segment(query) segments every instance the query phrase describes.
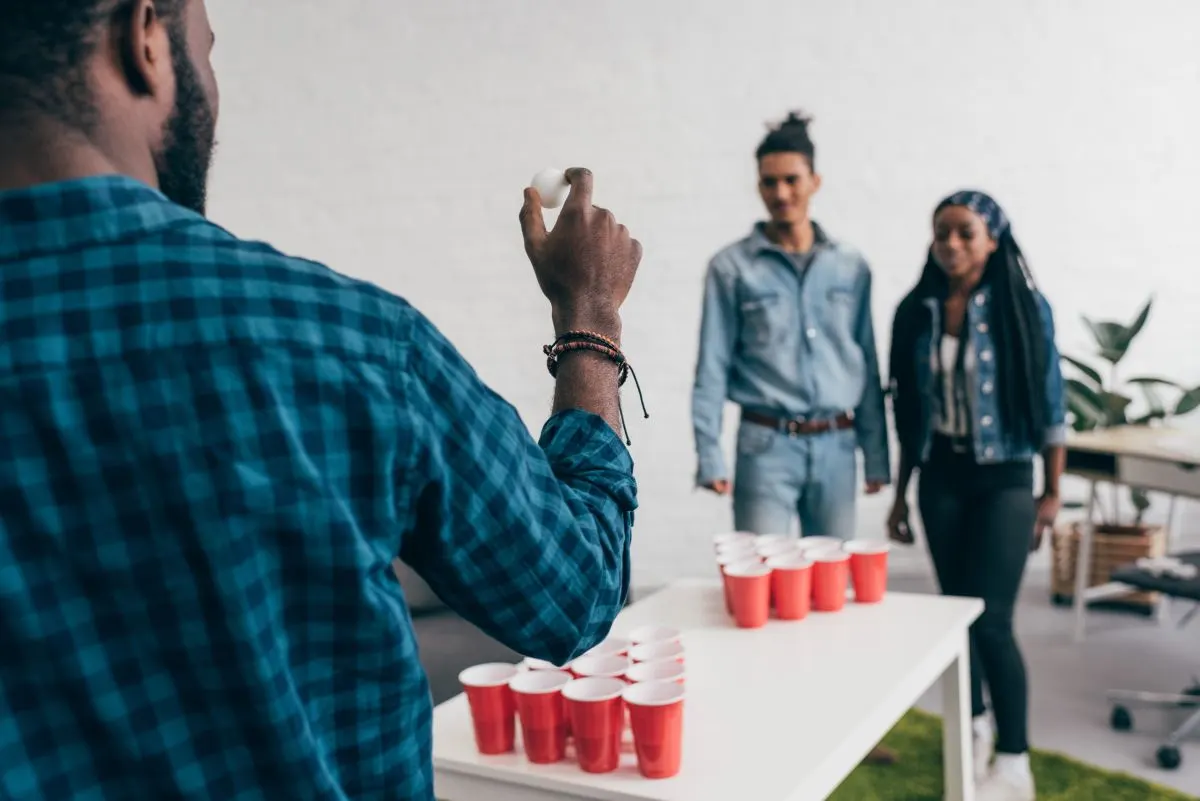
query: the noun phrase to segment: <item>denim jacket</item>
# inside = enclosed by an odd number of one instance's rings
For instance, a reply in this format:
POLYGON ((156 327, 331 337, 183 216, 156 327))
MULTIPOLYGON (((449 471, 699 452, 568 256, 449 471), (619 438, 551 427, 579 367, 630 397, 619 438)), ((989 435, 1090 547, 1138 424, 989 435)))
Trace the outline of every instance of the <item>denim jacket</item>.
MULTIPOLYGON (((967 399, 970 411, 973 455, 977 463, 986 464, 1030 459, 1046 447, 1064 443, 1066 438, 1064 383, 1056 344, 1052 308, 1042 295, 1037 295, 1047 350, 1046 389, 1046 418, 1048 426, 1038 442, 1018 438, 1006 432, 1000 419, 994 342, 990 327, 990 287, 984 286, 975 291, 968 304, 963 330, 975 355, 975 369, 969 372, 967 382, 967 399)), ((938 354, 943 328, 941 303, 935 298, 909 296, 897 310, 892 339, 890 386, 897 433, 902 449, 918 465, 924 463, 929 455, 941 401, 941 379, 937 372, 938 354), (913 325, 904 315, 928 314, 929 323, 918 326, 916 335, 908 340, 900 333, 902 325, 913 325)))
POLYGON ((801 271, 790 256, 771 242, 760 224, 745 238, 715 255, 707 271, 699 350, 693 393, 693 421, 698 460, 698 483, 729 478, 719 440, 724 403, 729 400, 747 409, 784 418, 830 418, 842 412, 853 412, 858 444, 863 453, 865 478, 887 483, 890 471, 886 418, 871 312, 871 272, 859 252, 830 238, 815 224, 817 238, 808 264, 801 271))

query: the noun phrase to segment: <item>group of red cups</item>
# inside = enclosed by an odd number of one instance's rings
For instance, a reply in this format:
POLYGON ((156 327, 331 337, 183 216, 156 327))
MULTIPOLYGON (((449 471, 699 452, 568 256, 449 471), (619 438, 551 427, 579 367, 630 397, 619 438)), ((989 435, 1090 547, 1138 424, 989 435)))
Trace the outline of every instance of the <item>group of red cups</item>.
POLYGON ((795 621, 804 619, 810 611, 835 612, 843 609, 851 584, 857 603, 878 603, 884 598, 887 585, 889 545, 883 541, 843 541, 837 538, 813 536, 798 538, 781 535, 764 535, 737 532, 717 535, 714 539, 717 566, 723 579, 726 607, 740 628, 760 628, 768 622, 773 608, 777 619, 795 621))
POLYGON ((685 668, 682 632, 668 627, 644 626, 630 633, 629 639, 610 638, 562 668, 537 659, 526 659, 519 665, 499 663, 479 665, 465 670, 458 676, 468 698, 477 748, 484 755, 509 754, 516 750, 516 725, 519 720, 523 752, 532 764, 552 764, 567 760, 569 744, 581 769, 591 774, 617 771, 629 733, 640 774, 648 779, 664 779, 677 775, 681 767, 685 668))

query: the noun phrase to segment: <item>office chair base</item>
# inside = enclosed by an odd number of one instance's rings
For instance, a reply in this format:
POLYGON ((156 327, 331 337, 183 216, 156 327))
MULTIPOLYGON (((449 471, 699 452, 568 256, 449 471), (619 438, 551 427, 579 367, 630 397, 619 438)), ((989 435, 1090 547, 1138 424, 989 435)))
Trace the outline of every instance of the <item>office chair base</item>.
POLYGON ((1182 756, 1178 746, 1194 731, 1200 729, 1200 701, 1195 686, 1180 694, 1172 694, 1131 691, 1112 691, 1108 693, 1109 700, 1114 702, 1110 723, 1115 731, 1128 731, 1133 729, 1134 723, 1132 714, 1126 703, 1150 708, 1187 709, 1193 710, 1188 718, 1169 735, 1156 753, 1156 760, 1160 767, 1166 770, 1175 770, 1182 764, 1182 756))

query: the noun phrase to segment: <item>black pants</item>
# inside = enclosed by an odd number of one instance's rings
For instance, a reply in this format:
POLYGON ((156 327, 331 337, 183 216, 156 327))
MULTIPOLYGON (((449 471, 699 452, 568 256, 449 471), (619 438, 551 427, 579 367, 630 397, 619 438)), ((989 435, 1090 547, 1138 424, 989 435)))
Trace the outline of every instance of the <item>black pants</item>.
POLYGON ((986 608, 970 631, 972 713, 977 716, 986 712, 982 682, 986 681, 997 728, 996 752, 1015 754, 1027 752, 1028 685, 1025 664, 1015 638, 1013 626, 1014 608, 1028 556, 1036 518, 1032 461, 978 465, 970 453, 955 452, 949 440, 937 438, 929 461, 921 470, 918 495, 920 514, 935 570, 943 595, 982 598, 986 608))

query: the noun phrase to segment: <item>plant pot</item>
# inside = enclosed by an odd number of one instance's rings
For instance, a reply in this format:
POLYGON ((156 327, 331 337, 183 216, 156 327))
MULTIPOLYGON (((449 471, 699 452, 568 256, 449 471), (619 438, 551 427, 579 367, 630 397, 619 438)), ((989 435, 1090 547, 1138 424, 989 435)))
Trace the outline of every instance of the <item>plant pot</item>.
MULTIPOLYGON (((1160 556, 1165 553, 1166 533, 1163 526, 1096 524, 1092 539, 1092 555, 1088 578, 1088 588, 1109 583, 1113 570, 1142 558, 1160 556)), ((1053 562, 1051 591, 1053 602, 1065 605, 1073 603, 1075 588, 1081 522, 1056 525, 1052 538, 1052 558, 1053 562)), ((1132 591, 1106 599, 1111 602, 1148 611, 1158 603, 1159 595, 1154 592, 1132 591)))

